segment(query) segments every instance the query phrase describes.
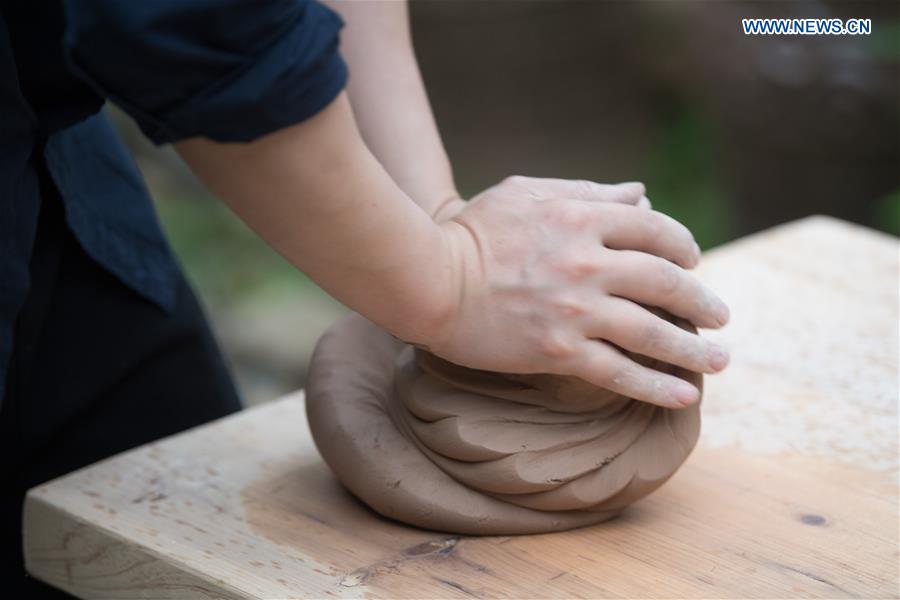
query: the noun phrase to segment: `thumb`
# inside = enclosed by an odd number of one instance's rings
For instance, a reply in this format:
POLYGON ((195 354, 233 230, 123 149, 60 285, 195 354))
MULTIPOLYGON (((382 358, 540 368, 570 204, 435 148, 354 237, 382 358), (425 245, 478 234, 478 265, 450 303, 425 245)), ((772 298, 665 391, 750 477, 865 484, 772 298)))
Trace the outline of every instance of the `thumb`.
POLYGON ((609 189, 605 196, 604 200, 611 202, 642 206, 646 204, 649 205, 649 200, 646 199, 646 189, 643 183, 639 182, 625 182, 609 186, 609 189))

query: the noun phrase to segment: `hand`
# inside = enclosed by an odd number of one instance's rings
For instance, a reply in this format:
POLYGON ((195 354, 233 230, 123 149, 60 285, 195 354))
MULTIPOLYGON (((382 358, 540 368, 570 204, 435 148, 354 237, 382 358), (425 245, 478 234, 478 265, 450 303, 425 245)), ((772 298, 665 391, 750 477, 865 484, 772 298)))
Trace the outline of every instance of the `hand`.
POLYGON ((455 363, 486 370, 522 373, 545 372, 575 376, 633 398, 668 407, 684 407, 699 400, 699 390, 679 378, 640 365, 625 356, 618 347, 699 372, 713 373, 727 366, 727 351, 654 315, 641 305, 658 307, 704 328, 718 328, 729 320, 725 304, 686 271, 698 262, 700 251, 689 231, 677 221, 650 209, 641 184, 604 185, 588 182, 513 177, 473 198, 456 216, 440 224, 454 270, 447 294, 457 294, 447 315, 424 342, 429 350, 455 363))
MULTIPOLYGON (((531 195, 539 189, 551 190, 557 186, 567 186, 579 198, 578 194, 589 194, 584 199, 590 201, 601 201, 613 202, 651 208, 651 203, 645 195, 645 186, 639 182, 630 182, 614 185, 601 184, 585 181, 570 181, 558 179, 542 179, 520 178, 528 182, 526 194, 531 195), (601 188, 606 191, 601 198, 590 197, 590 193, 601 188)), ((430 215, 435 222, 441 223, 453 218, 467 206, 468 202, 462 199, 459 195, 455 194, 434 205, 430 215)), ((505 182, 514 184, 515 178, 509 178, 513 181, 505 182)))

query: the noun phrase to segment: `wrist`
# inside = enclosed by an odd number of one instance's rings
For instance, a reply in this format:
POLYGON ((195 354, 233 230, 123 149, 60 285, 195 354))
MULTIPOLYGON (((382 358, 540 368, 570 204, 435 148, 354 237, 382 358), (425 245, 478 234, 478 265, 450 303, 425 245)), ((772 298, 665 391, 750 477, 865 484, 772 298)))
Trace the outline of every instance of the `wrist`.
POLYGON ((466 238, 472 238, 464 227, 453 221, 446 221, 436 225, 440 239, 439 251, 426 258, 428 265, 424 271, 430 273, 429 277, 420 279, 422 286, 410 311, 416 316, 406 322, 405 331, 393 332, 401 339, 406 342, 433 352, 440 352, 440 348, 444 346, 461 311, 466 277, 466 238))
POLYGON ((448 243, 447 235, 438 223, 428 222, 430 233, 428 242, 418 245, 421 250, 410 253, 401 273, 397 273, 398 278, 405 283, 380 315, 371 310, 371 304, 359 311, 384 328, 399 340, 419 347, 430 348, 439 337, 455 310, 453 290, 455 278, 453 251, 448 243))
POLYGON ((431 262, 435 272, 440 271, 444 276, 431 279, 436 284, 431 297, 433 298, 428 311, 427 326, 421 329, 417 338, 406 341, 440 355, 444 355, 453 344, 453 340, 459 335, 459 325, 462 321, 466 309, 480 285, 480 256, 477 242, 470 229, 457 221, 448 219, 438 225, 442 238, 441 260, 431 262))
POLYGON ((466 207, 467 203, 458 193, 454 191, 446 196, 432 207, 429 213, 433 221, 440 224, 450 220, 466 207))

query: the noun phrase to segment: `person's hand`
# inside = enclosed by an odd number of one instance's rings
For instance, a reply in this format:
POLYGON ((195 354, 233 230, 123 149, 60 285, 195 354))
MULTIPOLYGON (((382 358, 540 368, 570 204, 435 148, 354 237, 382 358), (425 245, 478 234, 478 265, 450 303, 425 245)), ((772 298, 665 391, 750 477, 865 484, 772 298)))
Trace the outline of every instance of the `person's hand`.
MULTIPOLYGON (((505 184, 515 185, 516 179, 521 179, 523 191, 527 198, 535 199, 534 194, 543 189, 550 190, 563 186, 573 194, 575 199, 583 199, 589 201, 612 202, 632 205, 648 208, 652 206, 649 200, 645 195, 645 186, 639 182, 627 182, 614 185, 602 184, 586 181, 577 181, 557 179, 511 178, 505 184), (601 197, 597 197, 597 191, 604 191, 601 197)), ((430 215, 435 222, 441 223, 453 218, 467 206, 468 202, 456 194, 435 205, 430 215)))
POLYGON ((448 360, 476 368, 517 373, 555 373, 572 375, 635 398, 677 407, 697 399, 698 391, 676 378, 637 365, 617 349, 622 348, 706 373, 723 367, 728 357, 704 340, 652 315, 642 305, 659 307, 704 327, 720 326, 727 318, 725 306, 684 272, 696 262, 699 252, 686 228, 642 205, 642 185, 605 186, 583 182, 513 178, 479 195, 449 220, 439 223, 399 187, 370 152, 357 131, 348 99, 343 93, 314 117, 245 144, 223 143, 201 138, 186 139, 175 146, 197 175, 274 248, 336 298, 402 340, 426 346, 448 360))
POLYGON ((718 328, 728 321, 728 310, 724 303, 686 271, 698 262, 700 251, 689 230, 673 219, 650 209, 641 184, 603 185, 590 182, 512 177, 478 195, 441 226, 453 267, 447 293, 456 295, 446 316, 421 345, 452 362, 479 369, 515 373, 545 372, 575 376, 630 397, 668 407, 683 407, 698 401, 699 390, 679 378, 637 364, 618 349, 623 349, 699 372, 711 373, 723 369, 729 360, 726 350, 651 313, 645 306, 658 307, 704 328, 718 328))

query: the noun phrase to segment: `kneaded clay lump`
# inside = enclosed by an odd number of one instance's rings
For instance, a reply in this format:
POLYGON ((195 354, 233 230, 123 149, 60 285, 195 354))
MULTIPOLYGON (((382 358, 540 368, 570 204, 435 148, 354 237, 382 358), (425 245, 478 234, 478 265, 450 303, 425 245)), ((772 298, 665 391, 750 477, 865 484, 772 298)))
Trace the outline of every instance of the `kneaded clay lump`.
MULTIPOLYGON (((317 344, 307 380, 307 412, 312 434, 320 453, 345 487, 379 514, 420 527, 454 533, 508 535, 565 530, 604 521, 661 486, 685 460, 698 439, 700 422, 699 404, 675 411, 626 398, 573 377, 499 374, 460 367, 401 342, 359 315, 352 315, 331 327, 317 344)), ((644 365, 674 374, 700 387, 701 375, 631 354, 644 365)))

